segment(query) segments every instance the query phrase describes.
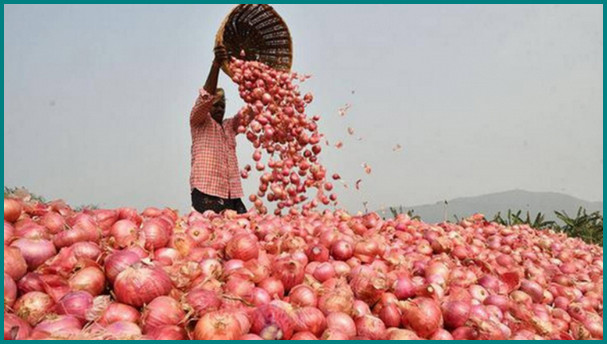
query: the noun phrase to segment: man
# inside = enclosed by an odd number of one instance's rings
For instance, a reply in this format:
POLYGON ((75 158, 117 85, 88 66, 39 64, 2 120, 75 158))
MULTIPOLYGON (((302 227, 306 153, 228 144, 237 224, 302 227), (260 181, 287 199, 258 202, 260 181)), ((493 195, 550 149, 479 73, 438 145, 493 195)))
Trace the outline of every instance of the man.
POLYGON ((240 114, 224 120, 225 108, 225 95, 223 89, 217 88, 218 78, 221 64, 229 58, 225 48, 219 47, 214 49, 215 57, 204 87, 200 89, 199 94, 190 116, 190 124, 192 140, 191 153, 192 157, 190 183, 191 189, 192 205, 195 210, 201 213, 210 209, 217 213, 230 208, 240 213, 248 212, 241 199, 243 194, 236 154, 236 139, 238 125, 247 125, 252 118, 242 118, 240 114))

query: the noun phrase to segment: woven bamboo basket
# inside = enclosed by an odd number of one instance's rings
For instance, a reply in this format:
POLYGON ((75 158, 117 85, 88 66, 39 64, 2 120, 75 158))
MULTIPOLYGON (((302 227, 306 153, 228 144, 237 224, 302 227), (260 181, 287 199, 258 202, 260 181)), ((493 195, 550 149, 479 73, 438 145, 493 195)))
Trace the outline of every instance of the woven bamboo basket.
MULTIPOLYGON (((292 42, 288 27, 284 21, 270 5, 264 4, 241 4, 234 7, 221 24, 216 37, 215 45, 225 47, 230 57, 242 58, 241 51, 245 52, 244 59, 259 61, 275 69, 283 71, 290 71, 292 63, 292 42)), ((223 71, 231 77, 232 75, 227 62, 222 65, 223 71)))

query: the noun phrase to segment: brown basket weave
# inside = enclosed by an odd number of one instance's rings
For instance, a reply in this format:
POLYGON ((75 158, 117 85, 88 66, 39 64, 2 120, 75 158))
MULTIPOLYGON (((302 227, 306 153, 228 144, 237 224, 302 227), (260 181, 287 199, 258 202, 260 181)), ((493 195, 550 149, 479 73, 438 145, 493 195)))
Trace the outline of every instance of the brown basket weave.
MULTIPOLYGON (((243 49, 246 55, 243 59, 259 61, 275 69, 283 71, 289 71, 292 64, 292 40, 287 25, 272 7, 266 4, 242 4, 234 7, 224 20, 220 27, 216 36, 216 46, 223 45, 226 49, 229 56, 241 58, 240 54, 243 49)), ((231 72, 226 61, 222 67, 225 73, 231 77, 231 72)))

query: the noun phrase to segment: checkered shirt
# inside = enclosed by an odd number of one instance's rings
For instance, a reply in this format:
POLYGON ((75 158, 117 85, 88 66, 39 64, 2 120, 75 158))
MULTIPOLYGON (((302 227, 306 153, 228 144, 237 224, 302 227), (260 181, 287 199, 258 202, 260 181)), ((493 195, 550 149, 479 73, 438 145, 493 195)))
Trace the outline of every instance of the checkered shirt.
POLYGON ((238 120, 237 116, 223 120, 222 126, 212 118, 210 113, 213 103, 213 96, 201 88, 200 93, 190 114, 190 124, 192 140, 191 153, 191 170, 190 181, 191 191, 195 188, 206 194, 226 199, 242 198, 243 193, 236 154, 236 140, 238 120))

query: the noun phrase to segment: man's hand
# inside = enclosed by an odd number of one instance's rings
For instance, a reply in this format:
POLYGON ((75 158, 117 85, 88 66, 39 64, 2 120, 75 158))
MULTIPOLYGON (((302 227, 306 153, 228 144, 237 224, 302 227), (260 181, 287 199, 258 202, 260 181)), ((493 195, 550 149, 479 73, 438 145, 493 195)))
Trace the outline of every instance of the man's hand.
POLYGON ((225 62, 228 60, 228 54, 226 49, 222 46, 218 46, 214 48, 214 53, 215 57, 214 60, 214 64, 216 64, 220 66, 225 62))

